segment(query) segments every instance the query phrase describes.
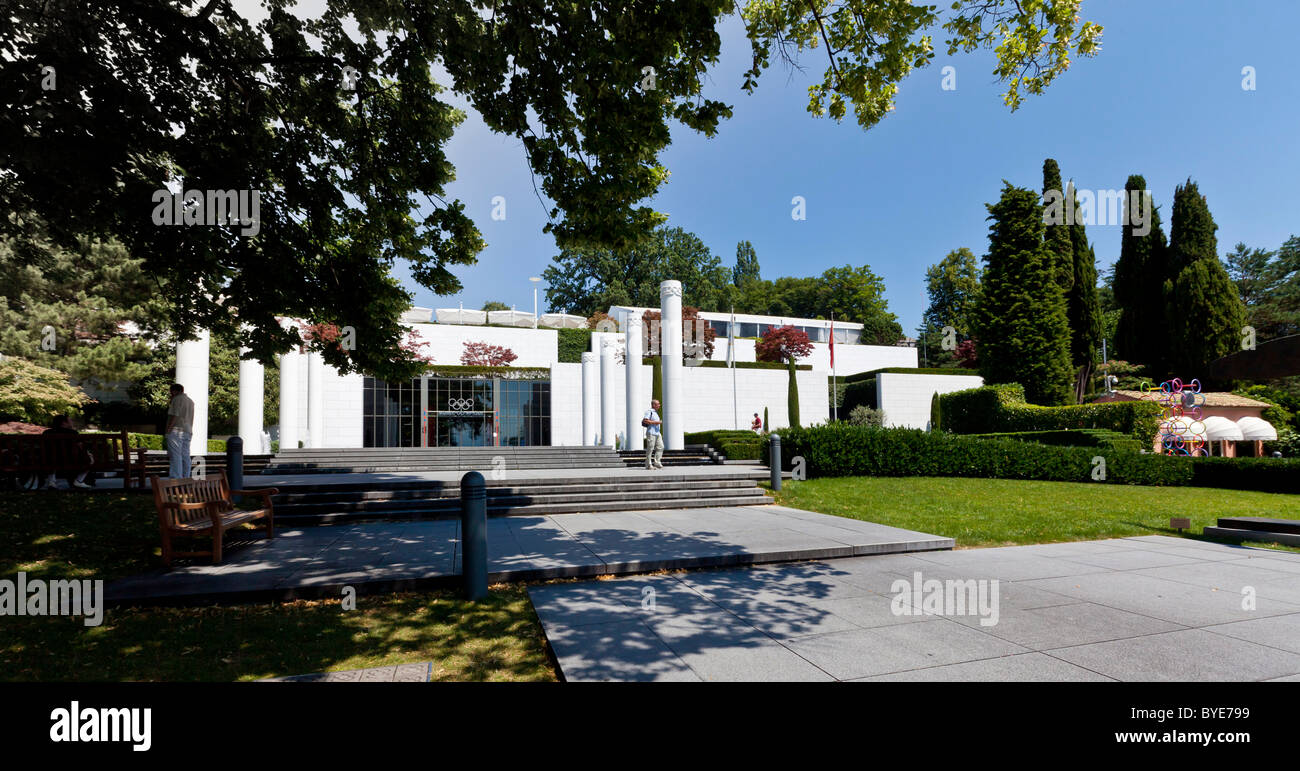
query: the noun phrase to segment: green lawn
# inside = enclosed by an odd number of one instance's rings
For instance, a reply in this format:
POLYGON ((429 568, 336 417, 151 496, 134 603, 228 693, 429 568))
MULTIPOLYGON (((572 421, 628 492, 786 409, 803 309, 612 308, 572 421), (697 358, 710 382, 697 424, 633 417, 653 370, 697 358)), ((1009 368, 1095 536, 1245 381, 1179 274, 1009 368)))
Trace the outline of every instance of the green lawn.
POLYGON ((1191 517, 1189 537, 1222 516, 1258 516, 1294 519, 1300 516, 1300 496, 1193 487, 1150 487, 1102 484, 945 477, 844 477, 785 482, 776 499, 783 505, 952 537, 959 547, 982 547, 1159 534, 1180 535, 1168 526, 1171 516, 1191 517))
MULTIPOLYGON (((554 681, 557 676, 546 654, 541 627, 523 586, 494 587, 488 599, 478 604, 465 603, 450 591, 357 598, 355 610, 343 611, 338 599, 198 608, 108 609, 101 627, 85 628, 81 618, 0 617, 0 679, 50 681, 230 681, 427 661, 434 661, 434 680, 511 681, 554 681)), ((12 579, 21 570, 31 579, 111 579, 160 567, 156 518, 151 496, 113 492, 59 492, 0 493, 0 578, 12 579)))

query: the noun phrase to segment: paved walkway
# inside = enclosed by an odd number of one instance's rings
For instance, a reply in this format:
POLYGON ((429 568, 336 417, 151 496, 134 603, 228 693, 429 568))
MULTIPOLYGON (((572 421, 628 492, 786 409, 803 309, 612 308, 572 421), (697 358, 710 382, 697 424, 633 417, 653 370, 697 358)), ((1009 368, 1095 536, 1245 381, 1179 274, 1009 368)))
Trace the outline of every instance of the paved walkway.
MULTIPOLYGON (((1162 536, 896 555, 538 586, 528 590, 565 677, 574 681, 613 680, 1070 680, 1181 681, 1300 680, 1300 555, 1162 536), (998 613, 994 624, 982 625, 980 616, 896 614, 894 581, 914 582, 919 571, 924 603, 928 581, 998 579, 998 613)), ((910 593, 897 608, 915 608, 917 596, 910 593)))
MULTIPOLYGON (((489 518, 488 523, 488 569, 491 582, 646 572, 667 569, 737 565, 952 548, 953 539, 779 506, 748 506, 489 518)), ((460 569, 459 520, 405 521, 283 530, 269 541, 261 537, 230 548, 222 565, 197 564, 125 578, 106 586, 106 599, 113 604, 338 596, 345 585, 374 592, 429 588, 457 580, 460 569)))

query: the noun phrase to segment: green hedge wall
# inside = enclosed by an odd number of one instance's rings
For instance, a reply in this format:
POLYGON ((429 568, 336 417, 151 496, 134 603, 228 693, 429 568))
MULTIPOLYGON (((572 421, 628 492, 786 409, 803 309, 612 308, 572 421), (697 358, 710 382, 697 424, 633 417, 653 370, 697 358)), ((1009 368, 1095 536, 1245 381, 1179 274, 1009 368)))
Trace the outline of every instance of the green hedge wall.
POLYGON ((923 368, 889 367, 858 373, 840 378, 847 382, 857 382, 868 379, 873 379, 878 375, 884 373, 915 374, 944 375, 979 375, 978 371, 973 369, 960 368, 923 368))
POLYGON ((1098 447, 1107 447, 1135 452, 1139 452, 1143 447, 1139 441, 1128 436, 1108 429, 1065 429, 1063 430, 998 433, 967 435, 975 438, 990 439, 1010 439, 1057 446, 1098 447))
POLYGON ((843 403, 840 408, 846 417, 856 406, 864 405, 874 409, 878 409, 877 400, 877 381, 873 378, 865 380, 857 381, 846 384, 843 403))
MULTIPOLYGON (((809 477, 830 476, 946 476, 1085 482, 1092 481, 1093 457, 1100 455, 1106 459, 1108 484, 1185 485, 1192 482, 1192 466, 1181 459, 1100 448, 1057 447, 1007 439, 985 439, 907 429, 884 429, 833 423, 815 427, 781 430, 783 464, 790 465, 794 456, 804 456, 809 477)), ((767 438, 759 452, 766 458, 767 438)))
POLYGON ((580 329, 564 328, 557 330, 557 361, 563 363, 581 363, 581 353, 590 350, 590 341, 593 329, 580 329))
MULTIPOLYGON (((794 456, 803 456, 809 477, 872 476, 944 476, 1091 482, 1095 455, 1106 458, 1106 483, 1163 486, 1199 486, 1300 494, 1300 459, 1244 458, 1184 458, 1104 448, 1061 447, 1008 439, 987 439, 906 429, 884 429, 832 423, 817 427, 781 430, 783 466, 790 468, 794 456)), ((767 457, 769 438, 762 438, 759 457, 767 457)))
POLYGON ((685 433, 684 444, 707 444, 729 460, 750 460, 759 458, 760 436, 751 431, 728 429, 685 433))
MULTIPOLYGON (((128 440, 131 447, 141 447, 151 450, 166 450, 165 436, 158 434, 129 433, 128 440)), ((209 439, 207 443, 207 453, 224 453, 226 449, 226 440, 219 440, 209 439)))
POLYGON ((1143 401, 1046 407, 1025 403, 1023 389, 1018 383, 988 386, 945 394, 940 397, 941 431, 962 434, 978 434, 1075 429, 1108 429, 1138 440, 1143 447, 1150 447, 1157 431, 1161 417, 1160 405, 1143 401))

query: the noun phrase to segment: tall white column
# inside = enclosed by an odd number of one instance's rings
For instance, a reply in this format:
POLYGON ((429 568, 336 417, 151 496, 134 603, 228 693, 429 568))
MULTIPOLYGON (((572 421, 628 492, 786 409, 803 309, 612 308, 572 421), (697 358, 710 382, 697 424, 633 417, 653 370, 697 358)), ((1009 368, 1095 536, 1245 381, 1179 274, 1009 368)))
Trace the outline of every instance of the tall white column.
POLYGON ((640 422, 643 411, 649 406, 643 402, 640 384, 642 361, 642 338, 643 324, 641 316, 635 313, 628 313, 624 324, 625 336, 625 438, 624 449, 634 450, 643 447, 643 429, 640 422))
POLYGON ((308 368, 308 447, 315 448, 324 448, 324 421, 323 388, 324 367, 321 353, 310 351, 307 355, 308 368))
POLYGON ((210 335, 208 330, 199 330, 197 339, 184 341, 177 344, 176 355, 176 382, 184 387, 184 391, 194 403, 193 433, 190 452, 193 456, 207 453, 209 396, 209 369, 210 335))
POLYGON ((618 431, 615 405, 616 391, 616 363, 615 356, 617 344, 616 338, 607 337, 603 340, 600 354, 601 428, 600 445, 616 448, 616 439, 618 431))
POLYGON ((661 282, 660 289, 661 306, 660 339, 660 348, 662 360, 662 392, 663 396, 662 419, 663 442, 666 450, 684 450, 684 437, 682 393, 682 283, 675 280, 661 282))
POLYGON ((281 355, 279 369, 279 446, 282 451, 297 448, 301 437, 299 426, 299 373, 301 354, 296 347, 281 355))
POLYGON ((599 398, 598 375, 598 355, 594 352, 584 352, 581 356, 582 388, 582 422, 583 434, 582 445, 587 446, 597 446, 599 429, 598 424, 599 398))
MULTIPOLYGON (((267 451, 262 444, 264 400, 264 367, 258 360, 241 358, 239 365, 239 375, 238 396, 239 400, 238 423, 238 434, 243 441, 244 453, 258 453, 267 451)), ((241 356, 247 353, 249 349, 241 349, 241 356)))

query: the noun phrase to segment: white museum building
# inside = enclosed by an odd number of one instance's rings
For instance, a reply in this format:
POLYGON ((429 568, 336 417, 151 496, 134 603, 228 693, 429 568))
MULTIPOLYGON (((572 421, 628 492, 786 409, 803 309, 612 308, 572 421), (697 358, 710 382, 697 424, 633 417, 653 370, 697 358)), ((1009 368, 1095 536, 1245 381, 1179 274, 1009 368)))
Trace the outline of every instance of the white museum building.
MULTIPOLYGON (((590 333, 590 346, 578 362, 560 361, 559 328, 586 326, 585 318, 563 315, 411 308, 401 321, 419 334, 433 363, 425 376, 398 383, 337 371, 315 353, 291 351, 280 358, 279 426, 263 427, 263 365, 253 360, 240 361, 238 431, 249 453, 267 452, 272 436, 284 447, 335 448, 468 446, 585 445, 640 449, 645 435, 640 421, 651 400, 653 367, 642 362, 646 339, 641 308, 614 306, 608 311, 617 328, 590 333), (466 343, 481 342, 510 349, 517 357, 507 369, 489 374, 458 372, 466 343)), ((815 348, 796 372, 802 424, 823 423, 830 415, 831 339, 834 335, 835 377, 890 368, 917 368, 917 348, 860 344, 862 324, 824 320, 736 314, 731 360, 742 366, 727 367, 731 314, 702 312, 701 321, 717 333, 711 357, 686 345, 690 355, 663 358, 661 369, 665 447, 680 450, 685 432, 749 427, 754 414, 767 414, 771 428, 787 427, 787 369, 744 367, 755 360, 755 340, 770 328, 793 325, 807 333, 815 348)), ((979 386, 979 377, 899 374, 876 378, 887 425, 926 428, 931 394, 979 386)), ((193 447, 200 453, 207 444, 208 346, 206 333, 177 347, 177 379, 196 402, 193 447)), ((682 339, 681 283, 667 280, 661 284, 660 333, 662 340, 682 339)))

